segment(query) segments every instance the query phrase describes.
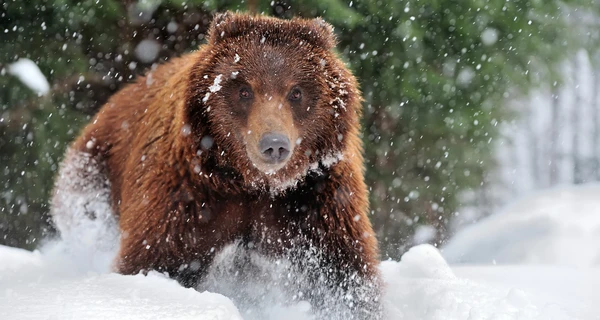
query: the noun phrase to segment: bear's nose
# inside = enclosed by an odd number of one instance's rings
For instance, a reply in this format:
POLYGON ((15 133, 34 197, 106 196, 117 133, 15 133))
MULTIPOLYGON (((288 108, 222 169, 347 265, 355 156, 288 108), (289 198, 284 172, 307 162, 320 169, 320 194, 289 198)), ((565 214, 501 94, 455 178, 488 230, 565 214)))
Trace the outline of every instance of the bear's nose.
POLYGON ((288 158, 290 154, 290 142, 287 136, 277 133, 267 133, 262 136, 259 142, 259 148, 263 157, 266 162, 273 163, 278 163, 282 162, 288 158))

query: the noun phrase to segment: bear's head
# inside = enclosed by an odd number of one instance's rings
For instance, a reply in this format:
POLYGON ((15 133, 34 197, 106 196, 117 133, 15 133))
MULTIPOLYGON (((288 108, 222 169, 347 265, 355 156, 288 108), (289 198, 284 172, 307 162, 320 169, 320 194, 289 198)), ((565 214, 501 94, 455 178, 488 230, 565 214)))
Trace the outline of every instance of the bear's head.
POLYGON ((361 97, 354 77, 333 51, 336 41, 332 26, 321 19, 303 19, 283 20, 267 17, 225 13, 217 16, 210 27, 208 44, 191 72, 186 105, 189 122, 197 139, 199 149, 213 157, 216 165, 233 170, 240 176, 245 186, 280 191, 294 186, 312 171, 318 172, 342 159, 350 137, 358 139, 361 97))

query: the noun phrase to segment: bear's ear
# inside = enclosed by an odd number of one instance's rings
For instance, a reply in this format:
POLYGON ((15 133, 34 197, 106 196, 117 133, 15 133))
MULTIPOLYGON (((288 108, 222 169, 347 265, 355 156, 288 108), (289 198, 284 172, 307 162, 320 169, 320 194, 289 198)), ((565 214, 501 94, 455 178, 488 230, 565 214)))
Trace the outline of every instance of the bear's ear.
POLYGON ((314 30, 314 36, 316 44, 328 50, 333 48, 337 43, 337 38, 335 35, 333 26, 328 23, 324 20, 319 17, 309 20, 308 21, 308 25, 312 32, 314 30))
POLYGON ((229 11, 221 13, 217 13, 214 17, 208 30, 208 39, 211 44, 215 44, 219 42, 219 39, 227 37, 232 33, 236 33, 239 28, 238 24, 235 18, 235 14, 229 11))
POLYGON ((233 18, 233 14, 234 15, 231 11, 225 11, 227 12, 217 13, 216 13, 214 17, 212 23, 214 25, 212 26, 222 24, 220 23, 225 22, 229 19, 233 18))

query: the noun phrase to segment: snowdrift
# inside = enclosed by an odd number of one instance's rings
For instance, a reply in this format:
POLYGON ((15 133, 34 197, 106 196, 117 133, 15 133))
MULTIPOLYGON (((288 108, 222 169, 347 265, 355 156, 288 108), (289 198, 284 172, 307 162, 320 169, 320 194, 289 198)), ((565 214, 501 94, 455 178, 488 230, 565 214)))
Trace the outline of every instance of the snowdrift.
MULTIPOLYGON (((566 267, 500 267, 488 266, 449 268, 437 249, 427 244, 412 248, 400 261, 385 261, 381 265, 386 284, 385 306, 388 319, 454 320, 517 319, 521 320, 578 319, 599 319, 598 295, 591 290, 600 287, 600 269, 574 269, 566 267)), ((65 257, 57 257, 54 253, 32 252, 0 246, 0 319, 195 319, 226 320, 243 319, 242 314, 227 297, 219 294, 188 289, 158 273, 146 275, 125 276, 107 272, 92 271, 95 262, 88 260, 90 269, 81 268, 86 262, 80 260, 75 263, 65 257)), ((266 303, 269 319, 303 320, 313 319, 307 301, 291 305, 266 303)), ((244 315, 244 319, 252 319, 252 315, 244 315)))
POLYGON ((544 191, 523 199, 503 210, 459 231, 443 249, 443 255, 450 263, 503 264, 536 264, 584 267, 591 266, 600 267, 600 184, 561 187, 544 191))

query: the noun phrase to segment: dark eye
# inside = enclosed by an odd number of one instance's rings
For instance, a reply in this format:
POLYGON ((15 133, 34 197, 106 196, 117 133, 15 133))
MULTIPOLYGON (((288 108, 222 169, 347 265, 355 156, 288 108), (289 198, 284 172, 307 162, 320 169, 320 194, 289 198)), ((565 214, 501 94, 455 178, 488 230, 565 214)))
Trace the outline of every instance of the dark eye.
POLYGON ((298 101, 302 99, 302 93, 300 89, 298 88, 293 88, 290 92, 288 96, 288 99, 292 101, 298 101))
POLYGON ((251 99, 253 96, 253 94, 250 88, 244 87, 242 87, 239 92, 239 94, 240 98, 245 99, 251 99))

